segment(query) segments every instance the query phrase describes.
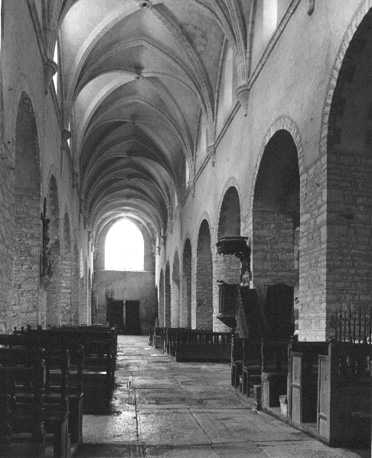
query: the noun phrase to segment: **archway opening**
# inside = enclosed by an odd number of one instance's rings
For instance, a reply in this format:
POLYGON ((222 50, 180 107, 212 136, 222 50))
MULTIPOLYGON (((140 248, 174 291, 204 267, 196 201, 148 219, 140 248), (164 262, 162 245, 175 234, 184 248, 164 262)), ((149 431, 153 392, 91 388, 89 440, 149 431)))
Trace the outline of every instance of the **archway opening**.
POLYGON ((164 293, 165 295, 164 282, 164 274, 162 269, 160 272, 159 281, 158 292, 159 296, 158 305, 158 322, 160 327, 162 327, 165 325, 165 321, 164 317, 165 313, 165 309, 164 304, 165 304, 165 300, 164 293))
POLYGON ((23 93, 19 103, 16 124, 15 178, 15 234, 14 279, 15 292, 14 297, 15 301, 14 308, 15 321, 12 326, 28 324, 32 325, 44 324, 45 319, 39 306, 40 265, 41 235, 40 204, 41 200, 40 185, 40 165, 38 136, 35 117, 31 101, 27 95, 23 93))
POLYGON ((172 310, 171 317, 172 327, 180 327, 180 286, 179 263, 179 259, 178 252, 176 252, 173 263, 172 276, 172 310))
MULTIPOLYGON (((240 201, 238 193, 235 187, 230 187, 225 193, 221 207, 219 218, 218 233, 218 239, 225 237, 236 236, 240 235, 241 218, 240 213, 240 201)), ((216 274, 217 280, 221 280, 227 283, 239 283, 241 266, 239 259, 233 255, 218 255, 216 262, 216 274)))
POLYGON ((165 272, 165 282, 164 307, 165 305, 164 321, 165 327, 170 327, 171 325, 171 292, 170 271, 170 267, 169 262, 167 262, 165 272))
MULTIPOLYGON (((231 186, 227 190, 224 195, 219 216, 218 233, 218 240, 224 237, 240 236, 241 228, 240 201, 238 192, 235 187, 231 186)), ((216 286, 220 281, 230 285, 237 285, 240 283, 241 267, 241 262, 235 255, 229 254, 216 254, 215 259, 215 282, 214 291, 215 303, 219 303, 220 299, 220 294, 219 290, 216 286)), ((218 319, 218 330, 222 332, 230 329, 218 319)), ((219 310, 221 310, 222 304, 219 304, 219 310)), ((234 304, 236 308, 239 304, 234 304)))
POLYGON ((370 242, 372 238, 372 164, 370 159, 372 142, 372 105, 371 101, 372 81, 371 77, 372 39, 371 35, 372 21, 372 9, 370 9, 355 33, 344 56, 332 100, 328 127, 327 150, 327 224, 326 299, 326 338, 333 338, 341 329, 345 329, 336 337, 348 340, 359 339, 363 340, 364 336, 353 335, 358 326, 352 326, 361 316, 367 319, 372 315, 371 301, 372 295, 372 252, 370 248, 370 242))
POLYGON ((135 223, 126 218, 124 218, 113 224, 113 225, 107 233, 105 241, 105 270, 128 271, 144 271, 144 239, 142 233, 135 223))
POLYGON ((192 290, 192 285, 191 281, 192 277, 192 254, 191 243, 188 238, 185 243, 183 254, 183 261, 182 292, 183 298, 182 303, 181 326, 191 328, 191 306, 192 302, 191 298, 192 290))
POLYGON ((280 130, 272 138, 266 146, 261 162, 255 185, 253 207, 253 223, 252 254, 253 280, 261 302, 264 303, 264 311, 266 326, 266 332, 272 337, 288 338, 294 332, 295 318, 298 314, 296 310, 299 280, 299 236, 300 214, 300 181, 297 150, 291 135, 286 130, 280 130))
POLYGON ((197 249, 197 261, 196 284, 196 328, 211 330, 213 329, 213 269, 210 231, 208 223, 205 219, 200 226, 197 249))

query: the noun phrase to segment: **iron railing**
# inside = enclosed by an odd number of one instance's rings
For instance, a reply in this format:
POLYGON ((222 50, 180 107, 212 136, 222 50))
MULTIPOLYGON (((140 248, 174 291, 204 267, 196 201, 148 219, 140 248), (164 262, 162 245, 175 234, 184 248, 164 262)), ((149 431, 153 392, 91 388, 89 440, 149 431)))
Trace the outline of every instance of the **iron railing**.
POLYGON ((337 342, 348 342, 355 343, 372 344, 372 307, 361 307, 357 309, 347 308, 340 309, 331 315, 329 323, 333 339, 337 342))

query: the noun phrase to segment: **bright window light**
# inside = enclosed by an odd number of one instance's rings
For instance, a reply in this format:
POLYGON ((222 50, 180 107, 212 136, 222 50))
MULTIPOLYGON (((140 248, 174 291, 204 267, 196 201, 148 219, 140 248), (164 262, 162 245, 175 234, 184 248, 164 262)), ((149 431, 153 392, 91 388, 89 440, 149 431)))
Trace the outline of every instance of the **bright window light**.
POLYGON ((106 237, 105 244, 105 270, 130 271, 144 271, 144 241, 142 233, 134 223, 127 219, 122 219, 113 225, 110 229, 106 237))
POLYGON ((185 180, 186 188, 189 183, 190 177, 190 171, 189 166, 187 161, 185 161, 185 180))
MULTIPOLYGON (((54 51, 53 60, 58 66, 59 64, 59 57, 58 44, 58 40, 55 45, 54 51)), ((57 93, 58 90, 58 69, 57 71, 54 75, 53 78, 54 86, 57 93)))
POLYGON ((203 154, 206 152, 207 148, 207 131, 206 120, 204 114, 202 114, 200 122, 199 131, 199 135, 198 142, 197 151, 199 154, 203 154))
POLYGON ((264 34, 265 38, 270 38, 277 26, 278 20, 278 0, 264 0, 263 5, 263 26, 264 34))
MULTIPOLYGON (((69 147, 70 149, 71 147, 71 138, 69 138, 67 139, 67 143, 69 147)), ((71 124, 69 121, 68 126, 68 130, 71 134, 71 124)))

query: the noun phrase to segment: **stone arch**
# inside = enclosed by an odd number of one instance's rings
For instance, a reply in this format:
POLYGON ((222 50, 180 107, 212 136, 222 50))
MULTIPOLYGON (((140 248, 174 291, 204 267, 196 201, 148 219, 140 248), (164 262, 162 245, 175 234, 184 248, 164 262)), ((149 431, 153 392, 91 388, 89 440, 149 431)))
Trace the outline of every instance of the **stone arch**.
POLYGON ((181 311, 180 306, 180 264, 178 252, 176 251, 173 262, 172 277, 172 291, 171 295, 172 299, 171 320, 172 327, 180 327, 180 315, 181 311))
POLYGON ((345 62, 345 56, 356 33, 359 27, 366 17, 372 7, 372 0, 364 0, 356 12, 344 35, 337 54, 331 73, 328 85, 328 88, 322 112, 321 132, 320 136, 319 149, 321 156, 327 154, 328 146, 328 137, 329 121, 331 109, 334 99, 334 95, 339 79, 341 69, 345 62))
POLYGON ((213 266, 211 246, 211 238, 209 225, 207 220, 203 220, 200 226, 198 238, 197 251, 196 284, 196 328, 212 330, 213 328, 213 266))
POLYGON ((182 298, 181 321, 181 326, 184 327, 191 328, 191 317, 192 295, 192 249, 190 239, 186 239, 184 246, 183 254, 182 283, 182 298))
MULTIPOLYGON (((224 194, 220 208, 218 226, 217 232, 218 236, 218 240, 223 237, 232 236, 240 236, 241 232, 241 219, 240 200, 238 190, 234 185, 227 188, 224 194)), ((215 285, 219 281, 223 281, 230 284, 237 284, 240 282, 241 264, 238 258, 233 255, 223 255, 216 252, 215 259, 215 285)), ((214 295, 215 303, 218 303, 219 299, 219 290, 214 287, 214 295)), ((222 326, 220 330, 225 330, 222 326)))
MULTIPOLYGON (((204 221, 207 223, 211 234, 211 241, 212 239, 213 228, 215 224, 215 219, 212 219, 207 211, 204 211, 201 216, 198 220, 198 224, 195 225, 195 228, 199 228, 199 231, 200 231, 201 226, 204 221)), ((197 245, 198 240, 199 236, 199 232, 197 232, 196 231, 193 235, 193 244, 197 245)))
POLYGON ((158 322, 160 327, 166 326, 165 325, 165 319, 164 321, 165 313, 165 295, 164 280, 164 276, 163 269, 161 269, 159 277, 159 284, 158 291, 159 295, 158 306, 158 322))
POLYGON ((169 260, 166 264, 165 273, 165 282, 164 286, 165 290, 164 299, 164 306, 165 310, 164 315, 164 321, 165 327, 170 327, 171 325, 171 286, 170 271, 170 267, 169 260))
POLYGON ((44 324, 45 317, 39 308, 40 298, 40 268, 41 238, 42 230, 40 216, 41 188, 39 142, 36 121, 32 103, 28 95, 24 91, 20 98, 17 114, 15 138, 15 177, 14 186, 15 202, 14 225, 15 249, 13 279, 14 283, 14 302, 12 314, 13 321, 12 326, 29 324, 31 325, 44 324))
POLYGON ((230 186, 224 194, 224 195, 219 215, 218 232, 218 238, 226 236, 240 236, 241 223, 240 200, 238 191, 234 186, 230 186))
POLYGON ((268 144, 277 132, 283 130, 288 132, 291 136, 297 151, 297 159, 300 177, 300 180, 305 171, 304 152, 302 139, 299 128, 293 119, 285 115, 284 115, 276 119, 271 125, 266 133, 257 158, 254 173, 252 179, 252 185, 250 194, 251 198, 251 208, 253 208, 254 194, 257 178, 265 151, 268 144))
MULTIPOLYGON (((266 145, 257 175, 253 194, 252 217, 252 264, 253 282, 262 304, 265 299, 268 285, 283 284, 293 287, 296 298, 299 285, 299 241, 300 219, 300 178, 297 147, 290 133, 283 129, 276 132, 266 145)), ((285 319, 293 321, 294 317, 290 316, 285 319)), ((268 320, 272 318, 267 316, 268 320)))
POLYGON ((51 175, 48 188, 47 205, 47 215, 49 219, 49 248, 52 271, 50 281, 47 287, 47 299, 46 324, 50 326, 55 326, 61 324, 60 307, 61 284, 60 245, 59 222, 59 202, 57 181, 54 175, 51 175))
POLYGON ((320 153, 327 156, 327 237, 326 312, 326 337, 333 337, 331 316, 340 306, 356 310, 370 307, 372 296, 372 255, 369 242, 372 238, 372 165, 370 159, 372 143, 372 91, 371 71, 372 47, 371 29, 372 25, 372 1, 364 2, 354 17, 345 35, 333 69, 323 115, 320 153))

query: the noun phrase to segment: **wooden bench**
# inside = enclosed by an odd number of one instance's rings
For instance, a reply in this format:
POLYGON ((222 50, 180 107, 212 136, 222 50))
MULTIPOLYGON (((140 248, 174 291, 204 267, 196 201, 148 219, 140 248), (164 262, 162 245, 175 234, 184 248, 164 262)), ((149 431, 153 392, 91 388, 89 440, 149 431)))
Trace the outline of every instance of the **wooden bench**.
POLYGON ((68 431, 68 424, 69 404, 63 388, 55 389, 52 394, 47 385, 47 371, 44 353, 35 349, 18 347, 16 348, 0 348, 0 364, 3 371, 7 371, 14 387, 13 398, 13 407, 8 420, 11 430, 10 443, 19 442, 25 434, 29 436, 40 454, 45 447, 45 442, 49 436, 53 444, 55 458, 70 458, 70 439, 68 431))
POLYGON ((218 345, 210 344, 203 344, 183 343, 177 348, 176 355, 176 361, 181 362, 229 362, 231 357, 231 348, 230 344, 222 344, 218 345))
POLYGON ((279 406, 279 396, 287 394, 288 362, 288 340, 275 340, 263 339, 261 345, 261 359, 262 403, 262 407, 265 408, 275 407, 279 406))
POLYGON ((161 348, 171 356, 175 356, 177 361, 224 362, 229 362, 231 359, 231 333, 215 333, 211 331, 203 330, 195 330, 183 328, 155 328, 152 341, 156 348, 161 348))
POLYGON ((108 408, 112 397, 114 386, 114 377, 116 365, 117 339, 117 333, 115 329, 111 328, 95 326, 81 326, 79 327, 70 327, 52 328, 45 330, 39 328, 35 330, 29 329, 17 332, 18 337, 23 336, 27 339, 32 338, 36 340, 40 346, 54 346, 57 348, 65 348, 69 350, 72 356, 79 346, 83 348, 83 361, 82 373, 84 397, 84 413, 99 413, 108 408))
POLYGON ((232 336, 231 361, 231 385, 234 387, 238 387, 239 385, 240 378, 242 374, 243 346, 246 339, 241 338, 234 335, 232 336))
POLYGON ((17 399, 17 383, 19 387, 19 378, 22 372, 22 378, 31 382, 34 375, 33 368, 19 368, 0 366, 0 407, 1 411, 0 422, 0 457, 8 458, 10 457, 31 456, 37 458, 41 458, 45 456, 46 448, 46 442, 45 423, 43 420, 41 407, 40 396, 35 390, 34 395, 28 404, 24 404, 20 413, 20 403, 17 399))
POLYGON ((188 361, 201 362, 218 362, 222 363, 231 361, 231 333, 217 333, 205 331, 192 330, 194 331, 184 334, 184 338, 178 342, 175 353, 176 361, 184 362, 188 361))
POLYGON ((241 392, 249 396, 253 394, 253 386, 261 383, 261 367, 262 363, 261 352, 261 340, 251 340, 245 339, 243 344, 242 355, 242 373, 241 377, 239 381, 239 387, 241 392))

